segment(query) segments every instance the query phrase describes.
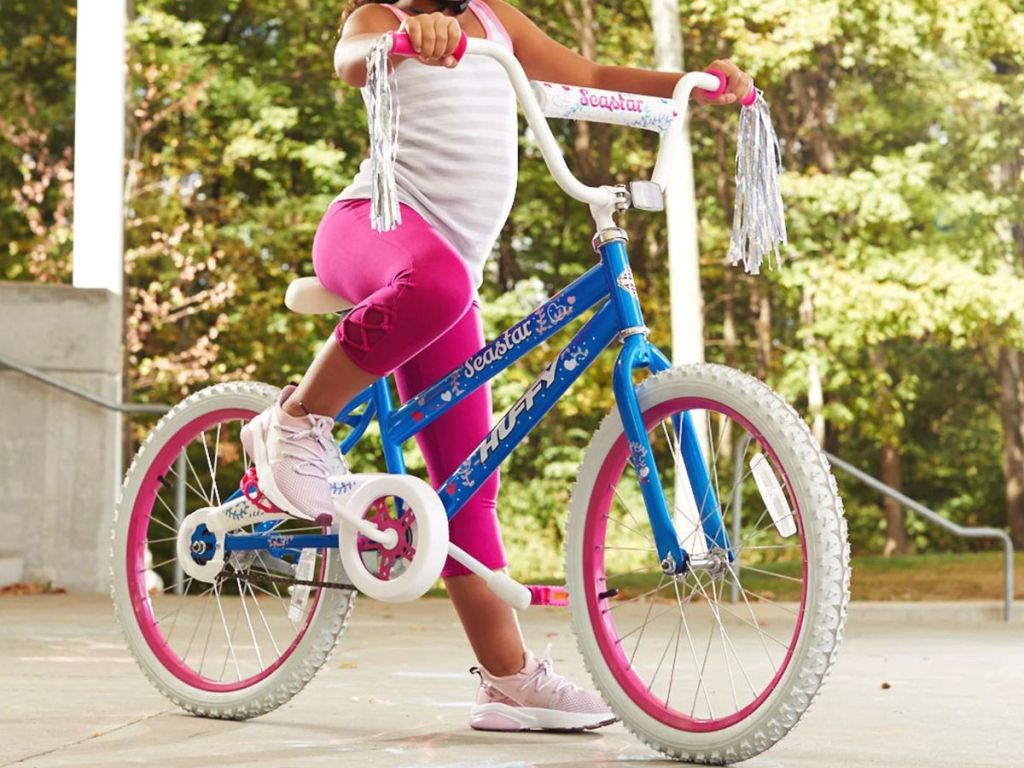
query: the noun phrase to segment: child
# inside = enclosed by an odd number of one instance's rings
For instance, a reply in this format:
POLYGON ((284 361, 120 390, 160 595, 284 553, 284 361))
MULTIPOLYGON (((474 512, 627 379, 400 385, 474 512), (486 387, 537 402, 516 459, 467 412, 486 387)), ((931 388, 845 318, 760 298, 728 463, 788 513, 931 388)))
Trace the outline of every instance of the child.
MULTIPOLYGON (((243 436, 255 461, 263 492, 279 507, 310 521, 333 512, 326 477, 346 471, 331 433, 334 415, 374 380, 393 372, 403 402, 484 347, 477 288, 482 283, 484 263, 509 213, 515 192, 518 144, 515 96, 503 70, 491 59, 469 56, 458 64, 451 55, 463 32, 509 47, 531 78, 594 88, 670 97, 681 74, 597 65, 553 41, 519 11, 503 0, 350 0, 334 59, 338 77, 356 87, 366 83, 365 57, 371 41, 400 28, 408 32, 419 59, 392 59, 401 108, 396 176, 402 223, 396 230, 380 234, 370 226, 370 173, 368 160, 324 215, 313 242, 314 269, 324 286, 355 305, 319 353, 299 385, 285 387, 278 403, 248 424, 243 436)), ((469 722, 474 729, 500 730, 597 728, 616 719, 601 699, 554 673, 549 657, 539 660, 526 649, 514 611, 461 565, 449 559, 442 575, 478 661, 481 685, 469 722)), ((433 483, 439 486, 491 430, 490 388, 484 385, 416 436, 433 483)), ((492 569, 507 565, 495 512, 499 480, 495 472, 451 521, 450 539, 492 569)), ((728 76, 728 91, 713 101, 697 94, 702 103, 733 104, 752 88, 751 79, 728 60, 712 64, 728 76)))

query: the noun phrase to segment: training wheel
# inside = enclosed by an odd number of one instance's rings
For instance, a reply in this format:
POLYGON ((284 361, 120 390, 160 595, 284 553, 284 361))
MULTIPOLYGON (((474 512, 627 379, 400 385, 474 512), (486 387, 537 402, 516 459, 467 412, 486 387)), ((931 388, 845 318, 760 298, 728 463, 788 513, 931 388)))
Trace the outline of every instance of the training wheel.
POLYGON ((448 519, 442 503, 434 490, 422 480, 411 476, 381 474, 332 478, 332 489, 344 486, 335 496, 335 505, 339 512, 339 554, 346 576, 359 591, 374 599, 386 602, 407 602, 421 597, 437 582, 446 559, 448 544, 448 519), (352 514, 382 530, 395 532, 382 542, 373 541, 351 523, 352 514))

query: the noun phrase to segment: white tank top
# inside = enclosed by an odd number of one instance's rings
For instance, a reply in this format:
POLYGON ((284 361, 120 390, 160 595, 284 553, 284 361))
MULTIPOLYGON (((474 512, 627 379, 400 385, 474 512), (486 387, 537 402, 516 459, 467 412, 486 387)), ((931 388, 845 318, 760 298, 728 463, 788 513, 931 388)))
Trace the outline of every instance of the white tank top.
MULTIPOLYGON (((454 69, 430 66, 411 59, 395 69, 393 76, 399 107, 396 177, 398 199, 414 209, 445 238, 466 261, 477 288, 482 283, 484 265, 511 210, 517 179, 518 134, 515 96, 504 70, 494 60, 479 56, 466 56, 454 69)), ((485 29, 488 39, 513 49, 507 32, 485 0, 471 0, 469 7, 485 29)), ((363 161, 351 184, 336 199, 370 198, 371 178, 368 158, 363 161)), ((406 14, 399 9, 384 4, 402 20, 406 14)))

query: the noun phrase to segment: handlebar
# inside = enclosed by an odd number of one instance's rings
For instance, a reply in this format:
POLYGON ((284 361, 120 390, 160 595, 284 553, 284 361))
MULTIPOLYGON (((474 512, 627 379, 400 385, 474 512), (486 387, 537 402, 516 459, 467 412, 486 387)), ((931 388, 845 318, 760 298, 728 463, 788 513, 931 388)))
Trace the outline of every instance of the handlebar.
MULTIPOLYGON (((598 208, 607 208, 614 204, 614 192, 610 186, 592 187, 581 182, 569 169, 541 106, 519 61, 505 48, 489 40, 469 37, 464 34, 453 54, 458 61, 465 55, 479 55, 491 58, 503 66, 546 163, 556 182, 565 193, 577 200, 598 208)), ((697 88, 707 91, 712 98, 724 92, 726 79, 722 72, 689 72, 679 80, 670 99, 628 94, 617 94, 648 104, 656 101, 672 110, 666 127, 659 127, 663 137, 652 178, 663 190, 667 189, 674 165, 673 158, 678 154, 682 138, 682 131, 692 91, 697 88)), ((416 56, 407 32, 391 33, 393 55, 416 56)))

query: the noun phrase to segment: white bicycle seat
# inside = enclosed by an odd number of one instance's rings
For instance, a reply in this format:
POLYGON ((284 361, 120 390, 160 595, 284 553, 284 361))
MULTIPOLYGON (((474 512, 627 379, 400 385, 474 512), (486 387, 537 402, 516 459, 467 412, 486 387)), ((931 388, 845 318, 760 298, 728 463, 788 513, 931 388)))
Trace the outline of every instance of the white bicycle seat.
POLYGON ((343 298, 327 290, 320 282, 317 277, 304 277, 293 280, 288 286, 285 297, 285 305, 292 311, 302 314, 324 314, 345 312, 352 309, 354 305, 343 298))

